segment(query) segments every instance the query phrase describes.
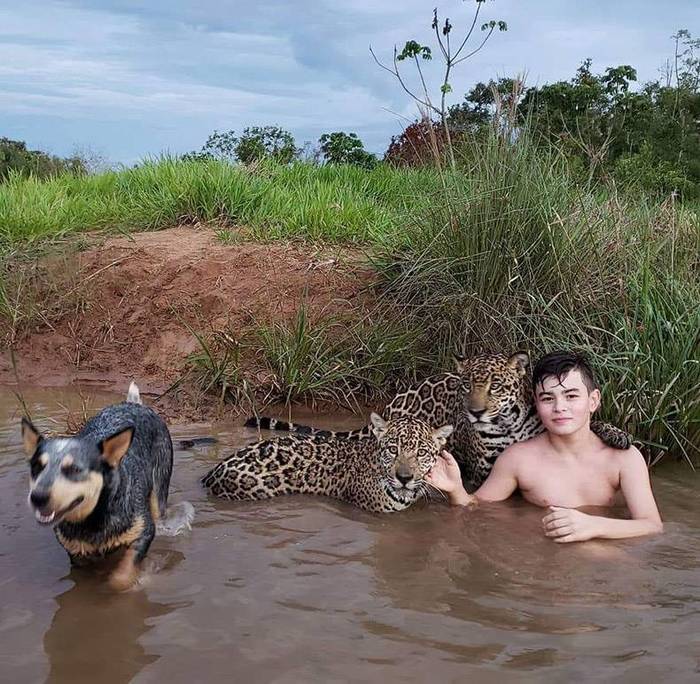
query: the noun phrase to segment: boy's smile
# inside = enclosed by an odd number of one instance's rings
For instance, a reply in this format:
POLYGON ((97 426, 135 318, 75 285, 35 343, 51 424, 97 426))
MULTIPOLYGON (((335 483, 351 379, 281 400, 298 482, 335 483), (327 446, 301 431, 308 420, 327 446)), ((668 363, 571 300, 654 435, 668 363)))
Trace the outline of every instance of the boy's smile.
POLYGON ((547 376, 535 389, 536 406, 539 415, 546 429, 555 435, 565 435, 572 434, 589 425, 591 415, 598 407, 600 403, 600 392, 596 389, 589 391, 579 370, 573 369, 560 379, 555 376, 547 376))

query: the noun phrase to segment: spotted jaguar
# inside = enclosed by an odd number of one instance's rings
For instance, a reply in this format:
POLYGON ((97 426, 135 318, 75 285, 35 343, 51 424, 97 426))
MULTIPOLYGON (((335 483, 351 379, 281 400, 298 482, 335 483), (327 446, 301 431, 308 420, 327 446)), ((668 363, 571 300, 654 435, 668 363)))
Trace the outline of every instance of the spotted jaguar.
POLYGON ((331 437, 327 435, 289 436, 262 441, 243 447, 214 467, 201 481, 213 495, 231 500, 266 499, 287 494, 312 494, 336 498, 372 512, 393 512, 403 510, 428 493, 430 485, 423 479, 435 463, 453 429, 450 424, 435 428, 409 414, 384 421, 379 415, 372 413, 370 433, 356 438, 331 437))
MULTIPOLYGON (((453 424, 454 430, 447 442, 447 448, 460 464, 465 483, 471 489, 478 487, 487 477, 498 456, 511 444, 528 439, 542 432, 544 428, 536 412, 529 373, 529 355, 523 351, 508 356, 498 353, 480 353, 469 357, 455 356, 455 372, 436 375, 397 395, 382 413, 386 419, 410 415, 425 421, 434 426, 445 423, 453 424)), ((336 432, 318 429, 261 416, 248 418, 245 426, 276 430, 291 431, 298 436, 362 438, 368 434, 369 426, 346 432, 336 432)), ((628 434, 606 423, 592 421, 591 428, 607 445, 617 449, 628 449, 632 442, 628 434)))

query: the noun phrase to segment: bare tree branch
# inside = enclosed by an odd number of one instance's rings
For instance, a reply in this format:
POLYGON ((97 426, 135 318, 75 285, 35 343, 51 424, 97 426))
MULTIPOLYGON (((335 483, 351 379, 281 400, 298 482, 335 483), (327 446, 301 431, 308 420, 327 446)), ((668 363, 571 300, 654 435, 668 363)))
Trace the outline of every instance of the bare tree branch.
POLYGON ((431 109, 437 113, 440 112, 430 102, 426 102, 412 92, 405 84, 398 70, 398 67, 396 63, 396 46, 394 49, 394 71, 380 62, 370 45, 369 49, 376 63, 383 69, 394 76, 399 82, 404 91, 412 98, 426 107, 431 109))
POLYGON ((492 34, 495 29, 495 26, 492 26, 484 39, 480 45, 474 50, 461 58, 457 60, 453 60, 453 66, 464 61, 472 56, 482 49, 492 34))
POLYGON ((481 7, 481 3, 477 3, 477 9, 471 26, 465 38, 460 46, 454 55, 454 59, 457 58, 471 36, 477 22, 479 14, 481 7))

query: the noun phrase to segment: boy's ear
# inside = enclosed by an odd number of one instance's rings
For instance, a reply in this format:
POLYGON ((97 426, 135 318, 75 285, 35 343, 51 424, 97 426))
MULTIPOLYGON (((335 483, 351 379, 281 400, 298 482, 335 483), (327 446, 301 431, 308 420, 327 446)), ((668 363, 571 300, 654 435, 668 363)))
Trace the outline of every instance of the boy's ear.
POLYGON ((520 351, 512 355, 508 360, 508 364, 511 368, 516 369, 521 376, 525 374, 530 362, 529 355, 525 352, 520 351))
POLYGON ((381 439, 385 433, 387 428, 387 422, 383 420, 383 418, 376 413, 372 412, 370 415, 370 420, 372 424, 372 431, 377 439, 381 439))
POLYGON ((27 418, 23 417, 21 421, 21 428, 23 444, 27 458, 31 458, 35 452, 39 444, 44 438, 27 418))
POLYGON ((121 460, 128 450, 132 440, 134 431, 134 427, 128 427, 100 442, 98 446, 104 461, 113 468, 117 467, 121 460))
POLYGON ((589 402, 590 410, 591 414, 595 412, 599 407, 601 403, 601 394, 599 389, 596 388, 589 392, 589 402))

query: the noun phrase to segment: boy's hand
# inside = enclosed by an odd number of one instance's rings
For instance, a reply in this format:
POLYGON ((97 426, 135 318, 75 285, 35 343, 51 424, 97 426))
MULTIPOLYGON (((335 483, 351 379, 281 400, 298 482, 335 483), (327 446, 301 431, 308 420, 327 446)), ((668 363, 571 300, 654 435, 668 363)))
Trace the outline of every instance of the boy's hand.
POLYGON ((585 541, 598 536, 595 517, 576 510, 554 506, 550 506, 548 514, 542 520, 545 536, 552 538, 556 543, 563 543, 585 541))
POLYGON ((455 505, 466 505, 473 502, 474 498, 465 492, 462 482, 459 466, 453 456, 448 451, 442 451, 436 463, 426 476, 426 481, 436 488, 448 494, 451 503, 455 505))

